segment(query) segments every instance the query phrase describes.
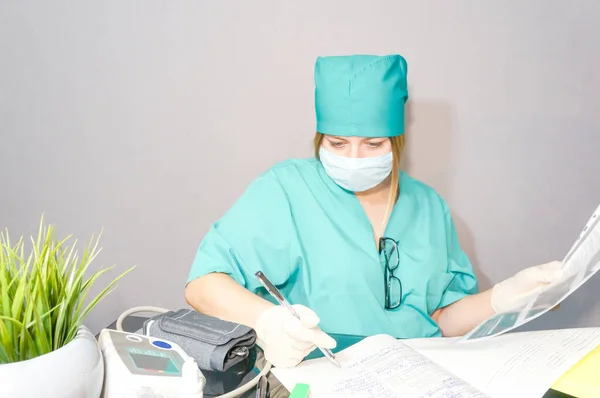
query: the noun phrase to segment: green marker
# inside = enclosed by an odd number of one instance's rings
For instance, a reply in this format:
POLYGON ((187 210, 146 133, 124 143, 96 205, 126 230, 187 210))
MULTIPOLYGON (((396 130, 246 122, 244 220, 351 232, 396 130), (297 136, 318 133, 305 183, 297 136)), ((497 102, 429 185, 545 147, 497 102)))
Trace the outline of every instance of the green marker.
POLYGON ((289 397, 290 398, 308 398, 309 396, 309 385, 307 384, 299 383, 297 384, 296 384, 291 393, 289 397))

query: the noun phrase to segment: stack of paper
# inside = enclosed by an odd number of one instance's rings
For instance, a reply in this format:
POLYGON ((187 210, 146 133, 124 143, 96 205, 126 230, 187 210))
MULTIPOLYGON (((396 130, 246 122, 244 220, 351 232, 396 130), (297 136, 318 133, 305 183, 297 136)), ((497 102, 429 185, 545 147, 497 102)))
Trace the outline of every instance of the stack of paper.
POLYGON ((456 339, 437 338, 427 339, 399 340, 387 335, 372 336, 336 354, 343 368, 338 369, 324 358, 309 360, 292 369, 273 369, 272 372, 290 392, 297 383, 310 384, 311 398, 326 397, 370 397, 389 398, 393 397, 466 398, 502 397, 529 398, 542 397, 552 384, 587 354, 600 345, 600 328, 585 328, 548 331, 510 333, 488 340, 475 341, 470 344, 456 344, 456 339))

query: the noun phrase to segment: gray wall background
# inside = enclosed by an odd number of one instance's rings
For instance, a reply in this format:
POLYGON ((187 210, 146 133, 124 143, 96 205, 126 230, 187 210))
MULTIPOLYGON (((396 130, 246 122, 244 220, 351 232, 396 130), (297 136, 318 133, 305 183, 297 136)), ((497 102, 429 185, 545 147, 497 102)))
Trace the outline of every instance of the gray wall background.
MULTIPOLYGON (((184 306, 184 283, 197 246, 211 223, 227 210, 250 181, 276 161, 295 156, 310 156, 314 126, 312 66, 317 55, 401 52, 408 60, 410 89, 408 170, 437 189, 451 205, 464 248, 470 256, 485 288, 525 267, 563 257, 600 200, 600 120, 600 28, 594 26, 600 18, 600 3, 593 1, 397 1, 252 1, 135 1, 65 2, 2 1, 0 7, 0 225, 14 236, 34 235, 42 212, 62 236, 72 233, 83 242, 103 228, 102 252, 94 266, 118 265, 118 270, 138 266, 92 314, 86 323, 95 331, 114 320, 123 310, 136 305, 184 306)), ((594 277, 555 311, 526 326, 531 328, 600 325, 599 277, 594 277)))

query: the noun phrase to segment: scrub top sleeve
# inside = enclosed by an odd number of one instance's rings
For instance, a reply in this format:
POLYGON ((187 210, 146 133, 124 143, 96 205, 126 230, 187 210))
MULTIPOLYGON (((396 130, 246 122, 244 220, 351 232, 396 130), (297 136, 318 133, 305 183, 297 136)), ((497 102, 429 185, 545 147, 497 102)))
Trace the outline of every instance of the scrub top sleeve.
POLYGON ((478 283, 471 263, 468 257, 461 248, 453 220, 447 205, 443 203, 445 215, 445 223, 447 247, 448 259, 448 267, 447 272, 451 274, 452 280, 443 295, 439 308, 445 307, 467 296, 478 292, 478 283))
POLYGON ((289 237, 292 225, 291 213, 287 196, 273 172, 268 172, 253 182, 225 215, 213 224, 199 246, 190 271, 187 282, 207 274, 215 272, 227 274, 244 287, 255 292, 260 286, 254 274, 259 270, 263 271, 272 282, 277 285, 285 283, 290 275, 289 237))
POLYGON ((200 244, 198 248, 189 273, 187 283, 195 279, 210 273, 222 273, 226 274, 235 280, 239 285, 246 286, 246 280, 244 275, 239 266, 239 262, 236 254, 233 248, 221 234, 218 228, 213 224, 200 244))

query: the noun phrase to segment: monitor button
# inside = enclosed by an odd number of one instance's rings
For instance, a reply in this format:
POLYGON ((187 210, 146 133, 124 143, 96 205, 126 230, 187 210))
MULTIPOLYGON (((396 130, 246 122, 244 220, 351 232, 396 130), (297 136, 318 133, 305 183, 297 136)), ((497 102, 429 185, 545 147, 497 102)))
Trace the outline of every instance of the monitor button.
POLYGON ((127 335, 126 338, 127 339, 130 341, 135 342, 141 342, 142 340, 142 338, 138 336, 134 335, 127 335))
POLYGON ((157 340, 156 340, 152 342, 153 345, 160 348, 166 349, 170 349, 173 347, 168 343, 163 341, 157 340))

